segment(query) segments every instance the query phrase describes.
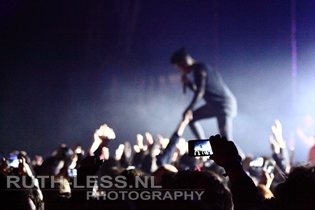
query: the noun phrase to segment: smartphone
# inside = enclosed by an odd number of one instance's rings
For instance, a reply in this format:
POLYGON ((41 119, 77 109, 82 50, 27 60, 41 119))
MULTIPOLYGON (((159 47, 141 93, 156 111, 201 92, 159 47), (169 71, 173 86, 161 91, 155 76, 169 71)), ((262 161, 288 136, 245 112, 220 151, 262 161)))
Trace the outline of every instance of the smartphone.
POLYGON ((254 167, 256 168, 265 170, 267 174, 273 173, 275 165, 275 161, 270 159, 267 159, 262 157, 258 157, 256 158, 252 161, 251 161, 249 165, 250 167, 254 167))
POLYGON ((260 167, 260 168, 264 166, 265 162, 265 159, 262 157, 258 157, 256 158, 249 163, 249 166, 252 167, 260 167))
POLYGON ((77 169, 71 169, 68 174, 69 177, 76 177, 77 175, 77 169))
POLYGON ((14 168, 18 168, 19 164, 18 154, 14 154, 10 156, 9 159, 9 166, 14 168))
POLYGON ((276 164, 274 160, 266 160, 264 164, 264 169, 266 172, 266 173, 270 174, 274 172, 275 164, 276 164))
POLYGON ((213 152, 210 144, 210 140, 208 139, 205 139, 201 140, 189 140, 188 143, 188 154, 190 157, 194 157, 209 156, 213 154, 213 152))

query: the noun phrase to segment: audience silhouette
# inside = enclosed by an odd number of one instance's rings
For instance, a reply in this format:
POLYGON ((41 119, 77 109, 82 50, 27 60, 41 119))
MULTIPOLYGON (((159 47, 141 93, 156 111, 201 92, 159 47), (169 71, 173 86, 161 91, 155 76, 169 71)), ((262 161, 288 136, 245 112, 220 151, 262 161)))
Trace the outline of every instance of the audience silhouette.
POLYGON ((214 135, 209 138, 213 153, 210 157, 189 157, 187 143, 182 136, 186 127, 192 119, 192 112, 188 111, 166 143, 161 135, 154 137, 148 132, 143 135, 137 134, 134 145, 131 141, 119 145, 115 152, 110 152, 108 146, 116 137, 114 130, 106 124, 100 126, 94 133, 94 139, 86 155, 80 143, 72 149, 65 144, 60 144, 50 157, 41 157, 39 153, 32 161, 25 151, 13 151, 8 156, 2 155, 0 179, 1 187, 0 204, 1 209, 97 209, 101 208, 112 209, 221 209, 227 210, 266 209, 282 210, 295 209, 315 209, 315 170, 314 161, 305 160, 305 163, 293 164, 288 151, 286 143, 282 135, 282 125, 277 119, 271 127, 271 135, 266 143, 270 145, 270 153, 262 157, 255 157, 251 155, 241 158, 235 143, 223 136, 214 135))

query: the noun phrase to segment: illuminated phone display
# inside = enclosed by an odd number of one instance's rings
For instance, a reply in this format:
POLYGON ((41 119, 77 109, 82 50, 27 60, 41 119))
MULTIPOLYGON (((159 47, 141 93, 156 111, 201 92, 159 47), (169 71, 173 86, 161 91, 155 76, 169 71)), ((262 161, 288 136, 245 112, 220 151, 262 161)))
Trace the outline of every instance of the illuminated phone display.
POLYGON ((213 154, 209 139, 206 139, 202 140, 192 140, 188 141, 188 148, 189 156, 192 157, 205 156, 209 156, 213 154))

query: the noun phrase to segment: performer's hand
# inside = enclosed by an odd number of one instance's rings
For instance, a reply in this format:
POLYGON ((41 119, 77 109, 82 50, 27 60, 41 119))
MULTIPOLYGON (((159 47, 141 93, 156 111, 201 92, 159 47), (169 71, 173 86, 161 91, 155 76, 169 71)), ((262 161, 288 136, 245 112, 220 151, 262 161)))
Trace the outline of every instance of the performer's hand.
POLYGON ((182 121, 185 121, 189 123, 189 120, 190 122, 193 118, 193 111, 190 109, 186 109, 183 114, 183 118, 182 121))
POLYGON ((187 110, 184 114, 183 119, 180 123, 177 129, 177 134, 178 136, 182 136, 185 128, 193 118, 193 114, 192 110, 187 110))
POLYGON ((185 85, 189 85, 191 83, 189 79, 187 78, 186 74, 183 74, 181 78, 182 83, 185 85))
POLYGON ((187 125, 193 118, 193 111, 189 109, 185 112, 185 114, 183 122, 184 120, 187 125))

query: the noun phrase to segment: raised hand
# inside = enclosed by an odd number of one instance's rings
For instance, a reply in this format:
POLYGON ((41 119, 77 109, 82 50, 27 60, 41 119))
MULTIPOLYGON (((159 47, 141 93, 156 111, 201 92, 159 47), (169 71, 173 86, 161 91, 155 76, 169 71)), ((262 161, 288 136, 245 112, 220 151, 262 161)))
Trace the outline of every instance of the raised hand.
POLYGON ((100 147, 107 147, 109 142, 111 139, 115 139, 116 137, 114 130, 107 125, 108 124, 102 124, 99 129, 95 130, 94 135, 94 140, 89 151, 89 153, 92 157, 93 156, 95 151, 100 147))
POLYGON ((147 149, 149 153, 152 152, 153 147, 155 142, 154 141, 153 136, 148 132, 145 133, 145 138, 147 149))
POLYGON ((110 155, 109 149, 106 147, 102 147, 101 153, 99 157, 100 160, 108 160, 110 155))
POLYGON ((137 153, 138 153, 142 150, 144 150, 143 139, 143 135, 139 134, 136 135, 136 139, 137 143, 133 146, 134 151, 137 153))
POLYGON ((108 124, 105 124, 101 125, 99 129, 96 130, 96 133, 99 138, 103 139, 107 138, 105 139, 115 139, 116 137, 114 130, 107 125, 108 124))
POLYGON ((146 144, 149 146, 153 144, 154 142, 154 140, 152 136, 149 132, 146 132, 145 135, 146 144))
POLYGON ((124 144, 124 148, 123 153, 126 159, 127 157, 127 159, 131 158, 132 153, 132 149, 131 145, 129 141, 125 141, 124 144))
POLYGON ((30 168, 30 167, 26 161, 25 157, 21 155, 20 154, 18 158, 19 160, 19 166, 18 164, 19 174, 21 174, 23 176, 33 177, 34 175, 31 169, 30 168))
POLYGON ((116 150, 115 151, 115 158, 116 160, 120 160, 123 154, 125 147, 125 145, 124 144, 120 144, 116 150))
POLYGON ((275 176, 273 171, 276 165, 275 161, 273 159, 265 158, 264 159, 265 163, 263 167, 260 175, 260 179, 259 184, 265 185, 269 190, 272 183, 275 176))
POLYGON ((227 169, 235 164, 235 165, 239 164, 240 166, 241 159, 238 153, 238 151, 234 143, 235 142, 229 141, 225 138, 227 137, 220 137, 220 135, 215 135, 217 136, 211 136, 210 139, 210 143, 214 154, 209 157, 214 160, 216 164, 227 169))
POLYGON ((277 154, 281 153, 280 152, 280 149, 282 149, 286 148, 286 143, 283 138, 282 133, 282 126, 279 120, 276 120, 274 125, 271 128, 271 130, 273 134, 273 136, 270 136, 269 139, 272 151, 277 154))
POLYGON ((275 154, 274 159, 276 160, 277 164, 281 169, 284 172, 289 172, 291 163, 290 159, 289 154, 286 147, 286 143, 283 138, 282 131, 282 126, 279 120, 275 120, 275 125, 272 126, 271 129, 273 135, 269 137, 269 140, 271 147, 272 152, 275 154))
POLYGON ((181 78, 182 83, 185 85, 189 85, 191 83, 189 79, 187 78, 186 74, 183 74, 181 78))

